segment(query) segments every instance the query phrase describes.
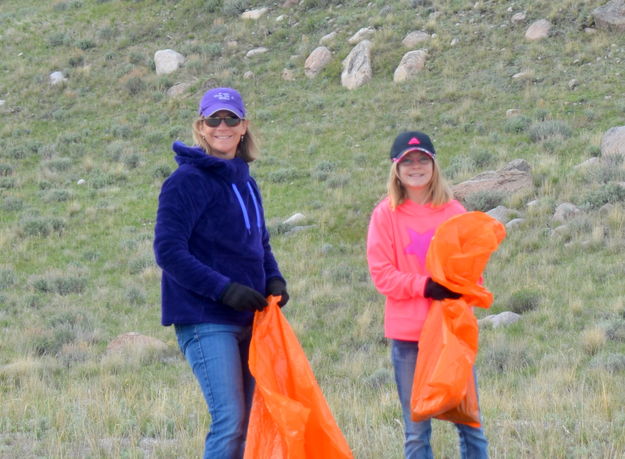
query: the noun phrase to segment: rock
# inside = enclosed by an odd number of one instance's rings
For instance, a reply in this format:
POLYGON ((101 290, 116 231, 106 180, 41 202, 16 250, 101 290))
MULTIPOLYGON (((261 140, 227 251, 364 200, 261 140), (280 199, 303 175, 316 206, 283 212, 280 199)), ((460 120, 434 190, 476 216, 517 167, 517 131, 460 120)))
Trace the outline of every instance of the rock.
POLYGON ((534 75, 534 72, 530 71, 522 71, 524 72, 520 72, 513 75, 512 78, 516 80, 529 80, 533 79, 534 75))
POLYGON ((486 171, 466 181, 452 187, 455 198, 463 201, 468 196, 476 192, 489 191, 500 191, 509 194, 520 191, 531 190, 533 186, 532 176, 529 170, 529 164, 523 160, 515 160, 497 171, 486 171))
POLYGON ((518 321, 521 317, 520 315, 515 313, 511 311, 505 311, 501 313, 494 315, 489 315, 478 321, 478 325, 482 326, 485 325, 489 325, 495 328, 512 324, 518 321))
POLYGON ((253 72, 251 71, 246 71, 243 76, 244 79, 253 79, 255 76, 253 72))
POLYGON ((265 7, 260 7, 262 8, 259 8, 243 12, 240 17, 243 19, 252 20, 257 20, 261 17, 268 12, 269 8, 265 7))
POLYGON ((284 21, 287 17, 286 15, 280 15, 276 17, 276 22, 280 22, 284 21))
POLYGON ((520 23, 526 20, 526 14, 523 12, 519 12, 517 13, 516 13, 512 16, 511 21, 516 24, 516 23, 520 23))
POLYGON ((1 99, 0 100, 0 107, 5 105, 5 100, 1 99))
POLYGON ((170 87, 167 91, 167 96, 170 97, 177 97, 182 95, 191 87, 191 83, 180 83, 170 87))
POLYGON ((595 157, 592 157, 573 167, 576 169, 586 169, 592 166, 598 166, 601 162, 600 158, 595 157))
POLYGON ((80 178, 77 182, 77 185, 81 185, 87 182, 85 180, 81 178, 81 180, 80 178))
POLYGON ((536 21, 530 25, 525 34, 525 39, 532 41, 540 40, 548 37, 552 26, 550 22, 546 19, 542 19, 536 21))
POLYGON ((521 113, 522 113, 520 109, 508 109, 506 112, 506 118, 510 118, 521 115, 521 113))
POLYGON ((336 30, 332 32, 327 34, 322 37, 321 36, 320 42, 319 40, 320 45, 330 44, 330 43, 334 42, 335 39, 337 35, 337 34, 336 30))
POLYGON ((364 40, 371 38, 375 32, 375 29, 370 27, 365 27, 367 28, 362 28, 351 37, 348 39, 348 43, 354 45, 359 43, 364 40))
POLYGON ((246 57, 253 57, 268 52, 268 49, 264 47, 259 47, 250 50, 246 53, 246 57))
POLYGON ((341 76, 341 82, 343 86, 350 90, 358 88, 367 82, 372 79, 371 54, 371 42, 368 40, 363 40, 355 46, 342 63, 343 69, 341 76))
POLYGON ((607 130, 604 134, 601 141, 601 152, 602 156, 618 156, 625 157, 625 126, 611 127, 608 131, 607 130))
POLYGON ((567 87, 571 90, 572 90, 576 88, 579 84, 578 80, 574 79, 572 79, 568 82, 567 87))
POLYGON ((49 80, 51 85, 56 85, 61 84, 67 81, 67 79, 61 71, 54 71, 56 72, 52 72, 49 76, 49 80))
POLYGON ((299 1, 297 0, 285 0, 285 1, 282 5, 283 8, 290 8, 290 7, 298 5, 299 1))
POLYGON ((306 220, 306 216, 301 213, 296 213, 283 222, 283 224, 288 225, 295 225, 302 222, 306 220))
POLYGON ((328 48, 324 46, 320 46, 314 49, 306 60, 304 65, 304 69, 305 75, 309 78, 313 78, 325 68, 332 58, 332 54, 328 48))
POLYGON ((500 205, 495 208, 488 211, 487 214, 496 219, 502 223, 505 224, 512 219, 512 217, 517 215, 517 212, 500 205))
POLYGON ((612 0, 605 5, 597 8, 592 11, 592 15, 595 21, 596 27, 601 30, 606 30, 618 32, 625 32, 625 0, 612 0))
POLYGON ((580 213, 579 208, 571 203, 560 203, 556 208, 554 214, 552 218, 555 221, 563 222, 568 220, 574 217, 580 213))
POLYGON ((508 229, 514 228, 521 225, 525 220, 524 218, 515 218, 506 223, 505 226, 508 229))
POLYGON ((427 51, 422 49, 421 50, 411 51, 405 54, 402 58, 398 66, 395 70, 393 78, 393 81, 397 83, 412 79, 424 68, 427 55, 427 51))
POLYGON ((423 41, 426 41, 431 38, 429 34, 425 32, 421 31, 414 31, 407 34, 406 36, 402 41, 403 45, 408 48, 413 48, 423 41))
POLYGON ((159 50, 155 52, 154 59, 156 70, 156 75, 169 74, 177 70, 185 61, 185 57, 181 54, 173 50, 169 49, 159 50))

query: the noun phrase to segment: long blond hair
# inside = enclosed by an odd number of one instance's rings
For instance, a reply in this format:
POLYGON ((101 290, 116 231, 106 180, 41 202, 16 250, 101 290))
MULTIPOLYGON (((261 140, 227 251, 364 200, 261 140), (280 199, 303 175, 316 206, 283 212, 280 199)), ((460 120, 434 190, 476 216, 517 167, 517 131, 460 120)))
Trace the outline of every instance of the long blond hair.
MULTIPOLYGON (((427 187, 427 197, 426 202, 433 206, 440 206, 448 202, 453 199, 453 193, 443 176, 435 159, 432 159, 433 163, 433 170, 432 177, 427 187)), ((387 192, 391 209, 395 210, 398 206, 404 202, 407 197, 407 193, 399 178, 398 167, 399 162, 393 161, 390 170, 387 186, 387 192)))
MULTIPOLYGON (((249 121, 248 122, 248 127, 242 139, 237 146, 236 156, 241 158, 248 163, 254 161, 259 156, 258 144, 255 136, 250 128, 249 121)), ((201 127, 203 122, 203 118, 197 118, 192 125, 192 132, 194 143, 204 149, 208 154, 212 154, 211 147, 201 134, 201 127)))

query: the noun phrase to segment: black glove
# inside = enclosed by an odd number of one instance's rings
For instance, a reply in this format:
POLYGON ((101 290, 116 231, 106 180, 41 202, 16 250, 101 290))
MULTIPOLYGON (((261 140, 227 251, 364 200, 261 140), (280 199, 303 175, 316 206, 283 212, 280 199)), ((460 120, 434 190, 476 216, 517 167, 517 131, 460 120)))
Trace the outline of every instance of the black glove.
POLYGON ((450 290, 444 286, 436 282, 430 278, 428 278, 425 285, 424 293, 424 297, 429 298, 436 300, 443 300, 448 298, 453 299, 459 299, 462 295, 457 293, 450 290))
POLYGON ((281 300, 277 303, 281 308, 286 305, 289 299, 289 295, 286 289, 286 283, 282 279, 278 278, 271 278, 267 283, 266 289, 267 295, 281 296, 281 300))
POLYGON ((267 301, 263 295, 253 289, 241 284, 234 282, 232 282, 225 290, 220 299, 222 303, 238 311, 249 311, 262 310, 268 305, 267 301))

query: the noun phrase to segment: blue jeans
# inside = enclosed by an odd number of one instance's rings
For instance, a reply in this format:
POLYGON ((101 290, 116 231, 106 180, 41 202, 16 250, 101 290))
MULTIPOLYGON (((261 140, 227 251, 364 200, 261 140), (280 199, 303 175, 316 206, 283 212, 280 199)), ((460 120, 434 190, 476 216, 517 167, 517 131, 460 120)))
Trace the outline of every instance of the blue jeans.
MULTIPOLYGON (((412 422, 410 412, 410 403, 412 387, 418 351, 418 342, 397 340, 391 340, 391 356, 395 373, 395 378, 402 408, 405 431, 405 437, 404 450, 406 459, 433 459, 433 453, 430 445, 431 429, 431 419, 419 422, 412 422)), ((488 458, 487 448, 488 443, 482 429, 473 427, 463 424, 455 424, 459 435, 461 459, 479 459, 488 458)))
POLYGON ((175 330, 179 346, 198 381, 208 407, 211 418, 210 430, 206 436, 204 458, 241 459, 244 453, 246 434, 254 387, 254 380, 248 368, 248 354, 251 336, 251 326, 247 327, 223 324, 204 323, 189 325, 176 325, 175 330))

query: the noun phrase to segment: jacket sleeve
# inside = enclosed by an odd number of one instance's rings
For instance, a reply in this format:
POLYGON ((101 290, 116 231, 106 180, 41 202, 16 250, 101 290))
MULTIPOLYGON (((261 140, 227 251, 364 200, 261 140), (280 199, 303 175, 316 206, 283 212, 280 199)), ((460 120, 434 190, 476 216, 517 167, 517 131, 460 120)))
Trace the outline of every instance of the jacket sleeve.
POLYGON ((187 289, 216 301, 231 281, 225 276, 204 264, 189 251, 188 241, 197 222, 207 205, 210 205, 210 193, 204 180, 200 177, 190 174, 173 174, 163 185, 160 195, 155 228, 154 250, 157 264, 176 282, 187 289))
POLYGON ((273 278, 281 278, 286 284, 286 281, 283 277, 279 269, 278 264, 273 254, 270 242, 270 236, 265 224, 264 209, 262 205, 262 198, 257 184, 253 178, 250 178, 251 185, 259 203, 262 221, 261 227, 262 235, 262 242, 264 250, 264 269, 267 281, 273 278))
POLYGON ((380 293, 390 298, 401 300, 423 296, 427 276, 416 273, 402 272, 397 267, 396 245, 392 232, 391 211, 382 207, 388 204, 384 202, 374 210, 369 225, 367 241, 367 258, 371 277, 376 288, 380 293))

